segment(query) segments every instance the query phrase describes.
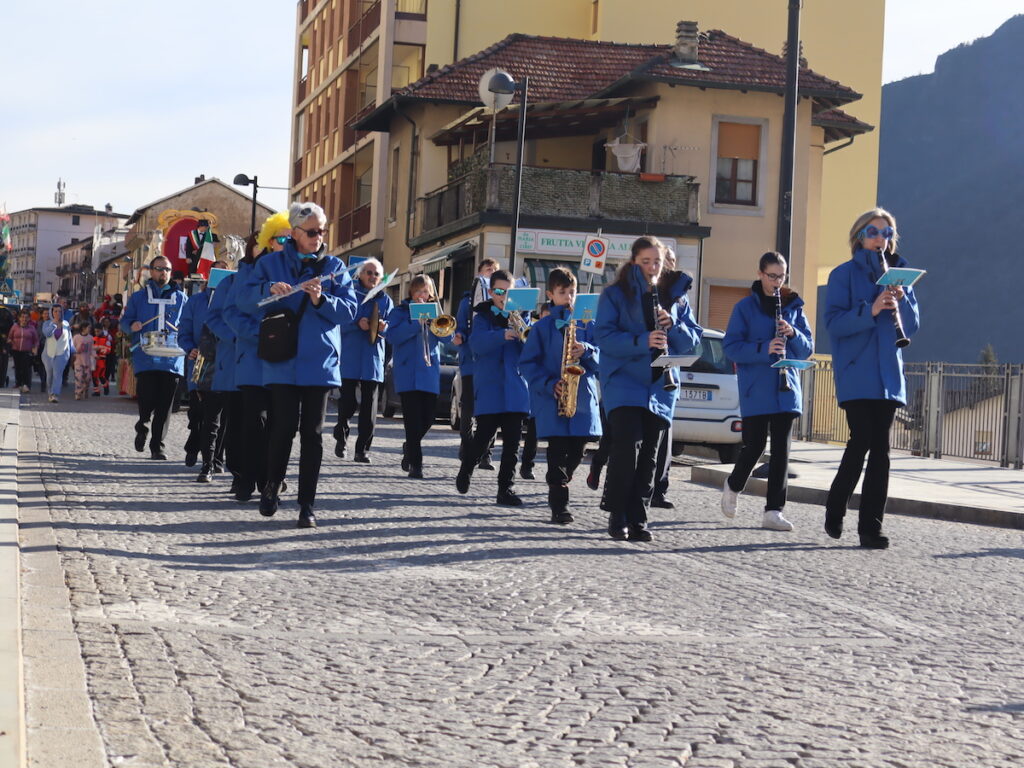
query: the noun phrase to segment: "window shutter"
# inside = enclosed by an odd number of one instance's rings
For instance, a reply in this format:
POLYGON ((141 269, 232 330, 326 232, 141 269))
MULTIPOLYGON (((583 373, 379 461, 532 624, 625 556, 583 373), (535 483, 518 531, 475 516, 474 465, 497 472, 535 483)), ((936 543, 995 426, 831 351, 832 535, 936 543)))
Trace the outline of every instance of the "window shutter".
POLYGON ((734 306, 741 300, 750 294, 750 287, 718 286, 710 286, 708 316, 706 327, 725 332, 734 306))
POLYGON ((760 126, 756 124, 748 124, 719 122, 718 157, 757 160, 759 156, 760 138, 760 126))

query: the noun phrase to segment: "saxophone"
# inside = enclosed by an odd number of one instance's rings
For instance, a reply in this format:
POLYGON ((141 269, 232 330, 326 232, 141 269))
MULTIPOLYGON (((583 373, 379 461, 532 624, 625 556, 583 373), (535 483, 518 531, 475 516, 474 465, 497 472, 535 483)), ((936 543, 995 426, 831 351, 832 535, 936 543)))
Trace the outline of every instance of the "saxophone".
POLYGON ((562 388, 557 407, 559 416, 571 418, 575 415, 577 408, 578 392, 580 380, 584 373, 584 368, 572 358, 572 353, 576 340, 576 325, 571 316, 569 323, 564 330, 560 377, 562 388))

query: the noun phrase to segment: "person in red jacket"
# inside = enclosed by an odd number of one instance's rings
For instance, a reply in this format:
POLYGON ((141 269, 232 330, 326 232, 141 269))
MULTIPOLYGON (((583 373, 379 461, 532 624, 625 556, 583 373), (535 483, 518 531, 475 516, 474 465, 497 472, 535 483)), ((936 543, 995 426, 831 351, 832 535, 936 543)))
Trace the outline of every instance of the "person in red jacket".
POLYGON ((92 373, 93 389, 93 394, 98 397, 101 386, 104 395, 109 395, 109 373, 107 365, 112 351, 113 340, 109 332, 102 326, 97 326, 93 334, 95 366, 92 373))

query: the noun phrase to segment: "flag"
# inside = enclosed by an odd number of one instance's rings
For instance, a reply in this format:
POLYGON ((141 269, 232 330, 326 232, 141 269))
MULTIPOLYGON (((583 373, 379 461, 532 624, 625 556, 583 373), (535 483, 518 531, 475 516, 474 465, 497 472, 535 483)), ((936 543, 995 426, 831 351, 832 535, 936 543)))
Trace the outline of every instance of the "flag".
POLYGON ((10 251, 12 248, 10 229, 11 218, 6 209, 6 204, 0 207, 0 250, 6 251, 10 251))

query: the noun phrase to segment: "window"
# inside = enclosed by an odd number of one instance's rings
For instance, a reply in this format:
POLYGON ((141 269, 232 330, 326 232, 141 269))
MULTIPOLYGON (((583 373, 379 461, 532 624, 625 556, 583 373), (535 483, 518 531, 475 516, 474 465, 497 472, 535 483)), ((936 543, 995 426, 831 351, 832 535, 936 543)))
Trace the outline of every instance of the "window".
POLYGON ((72 215, 72 222, 71 222, 73 226, 79 226, 80 224, 80 216, 78 215, 72 215))
POLYGON ((400 89, 420 79, 423 75, 424 47, 419 45, 401 44, 395 44, 393 48, 393 58, 391 84, 392 90, 400 89))
POLYGON ((390 190, 388 208, 388 217, 389 221, 395 221, 397 218, 398 198, 399 192, 399 169, 400 151, 398 146, 393 148, 391 155, 390 180, 390 190))
POLYGON ((592 0, 591 25, 591 33, 596 35, 598 31, 599 11, 599 0, 592 0))
POLYGON ((726 204, 755 206, 759 204, 757 197, 760 146, 762 129, 759 123, 722 122, 717 123, 717 143, 715 203, 726 204))

